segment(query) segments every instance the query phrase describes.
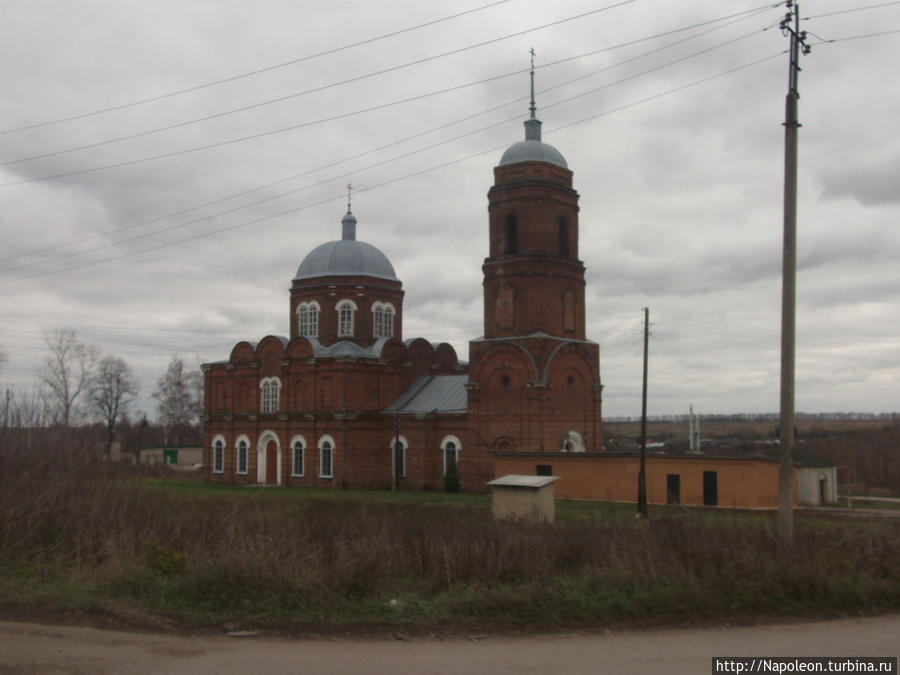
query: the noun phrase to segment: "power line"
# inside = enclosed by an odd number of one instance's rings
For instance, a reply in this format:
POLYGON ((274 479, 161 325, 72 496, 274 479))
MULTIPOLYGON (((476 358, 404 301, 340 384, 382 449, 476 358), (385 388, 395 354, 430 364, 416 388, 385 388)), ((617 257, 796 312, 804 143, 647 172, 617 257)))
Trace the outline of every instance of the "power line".
POLYGON ((801 20, 808 20, 833 16, 859 12, 862 11, 890 6, 900 4, 900 0, 892 0, 894 1, 867 6, 835 11, 821 14, 801 17, 801 20))
POLYGON ((830 44, 851 41, 900 33, 900 28, 891 30, 853 36, 843 38, 827 39, 822 38, 810 32, 810 35, 814 35, 818 39, 822 42, 816 44, 830 44))
MULTIPOLYGON (((11 279, 0 280, 0 285, 76 270, 130 257, 193 241, 293 214, 345 197, 342 192, 339 196, 327 197, 310 203, 225 227, 184 238, 94 261, 11 279)), ((660 98, 766 62, 785 53, 783 50, 777 53, 737 67, 668 90, 576 121, 547 130, 545 134, 580 124, 660 98)), ((357 189, 357 193, 369 191, 455 165, 489 153, 494 153, 508 146, 505 143, 427 168, 392 178, 357 189)))
MULTIPOLYGON (((467 87, 518 74, 524 71, 515 71, 506 74, 433 92, 379 105, 288 126, 235 138, 228 139, 207 144, 144 157, 99 166, 32 178, 0 184, 0 188, 10 187, 19 185, 87 174, 149 162, 216 148, 231 144, 253 140, 268 136, 287 132, 315 125, 387 108, 458 90, 467 87)), ((44 158, 77 150, 85 149, 129 139, 194 123, 199 120, 195 120, 133 135, 109 140, 52 153, 0 163, 0 166, 18 163, 34 159, 44 158)), ((374 73, 327 86, 331 87, 393 70, 461 51, 504 39, 556 24, 561 22, 555 22, 540 27, 498 38, 469 47, 456 50, 401 66, 397 66, 374 73)), ((578 57, 570 57, 566 60, 592 55, 612 48, 597 50, 578 57)), ((679 32, 686 29, 679 29, 659 34, 653 37, 679 32)), ((614 5, 587 13, 588 14, 618 6, 614 5)), ((581 14, 561 21, 568 21, 585 15, 581 14)), ((693 26, 705 25, 713 21, 708 21, 693 26)), ((547 65, 555 65, 565 60, 561 60, 547 65)), ((740 13, 745 14, 751 11, 760 11, 756 9, 740 13)), ((633 44, 639 41, 632 41, 624 44, 633 44)), ((219 115, 214 115, 204 119, 209 119, 219 115)), ((635 0, 626 0, 625 4, 635 0)))
MULTIPOLYGON (((55 151, 0 162, 0 166, 6 166, 43 159, 139 138, 196 124, 289 100, 430 61, 476 48, 586 16, 601 11, 617 7, 612 6, 577 15, 573 17, 443 53, 344 80, 259 102, 164 126, 55 151)), ((728 20, 737 17, 742 20, 772 8, 771 3, 755 8, 642 38, 540 66, 542 68, 636 44, 661 37, 728 20)), ((347 115, 371 111, 457 90, 461 88, 490 81, 495 77, 477 82, 465 84, 431 93, 361 110, 347 115)), ((336 116, 264 133, 273 134, 340 118, 336 116)), ((59 174, 43 178, 31 179, 27 182, 63 177, 74 174, 59 174)), ((253 135, 222 143, 238 142, 260 137, 253 135)), ((170 154, 148 158, 141 161, 148 161, 170 156, 170 154)), ((503 77, 524 72, 520 70, 496 77, 503 77)), ((200 150, 218 146, 213 145, 196 148, 200 150)), ((21 183, 8 183, 0 186, 16 185, 21 183)), ((192 148, 178 152, 192 152, 192 148)))
MULTIPOLYGON (((335 177, 330 177, 301 187, 213 214, 126 239, 113 242, 84 251, 76 251, 51 258, 32 262, 3 270, 7 273, 98 251, 154 236, 209 220, 224 215, 255 206, 307 189, 333 181, 335 177)), ((704 49, 687 56, 659 65, 621 79, 598 88, 569 97, 543 107, 544 109, 554 107, 606 88, 613 86, 662 69, 696 56, 704 54, 754 34, 755 31, 730 41, 722 43, 713 47, 704 49)), ((498 126, 506 124, 519 118, 517 116, 498 121, 492 124, 475 129, 421 148, 373 163, 354 171, 350 175, 424 152, 489 129, 498 126)), ((487 110, 488 112, 505 107, 522 99, 518 99, 487 110)), ((629 59, 594 72, 601 72, 633 60, 629 59)), ((567 85, 569 83, 563 83, 543 91, 542 93, 567 85)), ((438 128, 445 128, 457 123, 457 121, 438 128)), ((356 156, 357 157, 376 151, 372 150, 356 156)), ((320 170, 314 169, 304 173, 308 174, 320 170)), ((657 49, 646 54, 661 51, 657 49)), ((418 134, 420 136, 431 131, 418 134)), ((342 160, 331 165, 344 162, 342 160)), ((396 142, 389 145, 394 145, 400 142, 396 142)), ((577 80, 585 78, 580 76, 577 80)))
MULTIPOLYGON (((208 202, 149 220, 130 225, 108 232, 94 235, 65 243, 0 258, 1 262, 51 251, 71 245, 100 238, 153 223, 236 198, 310 174, 432 133, 502 108, 525 99, 518 98, 482 111, 430 129, 328 164, 208 202)), ((692 29, 740 17, 733 21, 648 51, 638 55, 542 90, 543 94, 645 57, 729 26, 771 8, 769 4, 750 10, 694 24, 596 50, 550 62, 538 68, 546 68, 586 57, 686 31, 692 29)), ((603 86, 558 102, 543 106, 545 108, 553 107, 580 97, 624 82, 718 48, 730 43, 721 44, 660 65, 603 86)), ((377 109, 468 87, 493 81, 525 72, 527 70, 519 70, 468 83, 407 99, 378 106, 366 110, 377 109)), ((465 133, 439 143, 365 167, 366 169, 415 154, 490 128, 510 120, 503 121, 465 133)), ((63 255, 52 259, 37 261, 5 270, 9 272, 79 255, 91 251, 83 251, 63 255)), ((219 213, 223 215, 305 189, 310 186, 305 187, 219 213)), ((193 224, 216 216, 207 216, 185 224, 193 224)), ((730 41, 734 42, 756 34, 752 32, 730 41)), ((176 228, 165 228, 157 233, 168 231, 176 228)), ((110 244, 126 243, 136 238, 110 244)), ((357 114, 362 111, 343 115, 357 114)), ((140 239, 150 235, 141 235, 140 239)), ((325 119, 336 119, 339 116, 325 119)))
POLYGON ((204 89, 282 68, 379 41, 484 10, 506 2, 508 0, 498 0, 489 4, 384 34, 320 52, 213 81, 166 93, 147 98, 58 119, 0 131, 1 135, 44 127, 85 118, 141 105, 204 89))
MULTIPOLYGON (((623 0, 612 5, 582 13, 564 19, 440 53, 317 87, 221 112, 194 119, 99 142, 4 162, 0 166, 4 166, 51 157, 123 141, 130 140, 203 122, 316 93, 447 57, 578 19, 629 4, 636 0, 623 0)), ((169 157, 179 154, 218 147, 225 144, 253 139, 266 135, 292 130, 320 122, 316 121, 286 127, 281 129, 190 149, 157 155, 140 160, 115 164, 105 167, 83 170, 87 173, 105 168, 117 168, 141 161, 150 161, 169 157)), ((79 174, 71 172, 23 181, 3 184, 0 188, 38 180, 47 180, 79 174)), ((331 121, 342 116, 336 116, 323 121, 331 121)))

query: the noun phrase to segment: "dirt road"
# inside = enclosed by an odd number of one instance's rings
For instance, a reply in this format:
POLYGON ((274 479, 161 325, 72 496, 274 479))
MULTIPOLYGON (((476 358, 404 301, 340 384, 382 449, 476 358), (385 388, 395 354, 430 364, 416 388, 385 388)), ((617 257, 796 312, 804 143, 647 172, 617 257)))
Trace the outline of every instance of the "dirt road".
POLYGON ((711 628, 545 636, 397 640, 389 636, 382 639, 275 639, 255 637, 186 637, 116 632, 91 628, 0 622, 0 673, 255 673, 365 673, 398 675, 428 673, 582 673, 627 675, 657 673, 698 675, 711 672, 711 656, 897 656, 900 646, 900 616, 772 626, 711 628))

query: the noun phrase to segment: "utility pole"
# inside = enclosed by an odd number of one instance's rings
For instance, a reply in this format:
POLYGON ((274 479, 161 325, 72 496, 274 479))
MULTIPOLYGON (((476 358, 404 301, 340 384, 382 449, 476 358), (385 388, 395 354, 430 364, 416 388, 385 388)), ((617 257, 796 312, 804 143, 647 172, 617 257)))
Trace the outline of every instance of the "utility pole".
POLYGON ((805 43, 806 33, 799 30, 799 6, 791 0, 787 0, 788 11, 780 25, 782 32, 790 38, 790 60, 788 92, 786 98, 785 139, 784 208, 782 312, 780 418, 780 452, 779 465, 777 535, 779 552, 783 554, 789 552, 793 544, 793 456, 795 417, 795 341, 797 177, 797 140, 799 124, 797 114, 799 94, 798 88, 799 58, 801 53, 808 54, 811 48, 805 43))
POLYGON ((638 517, 647 519, 646 469, 646 451, 647 401, 648 375, 648 353, 649 331, 649 309, 644 307, 644 337, 643 370, 642 405, 641 428, 640 465, 638 481, 638 517))
POLYGON ((342 435, 341 444, 342 450, 341 465, 341 488, 345 490, 347 486, 346 477, 347 455, 347 369, 346 360, 342 364, 342 377, 341 430, 342 435))
POLYGON ((400 432, 399 415, 395 414, 395 418, 394 425, 395 429, 394 440, 392 446, 392 492, 396 492, 399 487, 402 456, 402 447, 400 443, 400 432))

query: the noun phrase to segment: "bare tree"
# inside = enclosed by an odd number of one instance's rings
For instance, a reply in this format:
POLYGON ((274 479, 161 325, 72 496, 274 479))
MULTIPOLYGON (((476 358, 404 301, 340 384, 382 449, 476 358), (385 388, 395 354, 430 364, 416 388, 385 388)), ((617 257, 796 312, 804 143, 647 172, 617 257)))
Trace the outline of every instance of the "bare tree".
POLYGON ((181 433, 198 419, 200 411, 200 400, 199 393, 202 388, 202 374, 198 371, 186 370, 184 363, 179 357, 172 357, 168 366, 166 374, 157 380, 157 390, 152 396, 157 399, 159 418, 166 431, 166 442, 177 444, 181 433))
POLYGON ((105 447, 106 458, 110 458, 116 420, 121 413, 125 413, 139 392, 139 384, 127 363, 121 358, 110 355, 102 359, 92 380, 89 393, 90 404, 105 424, 107 437, 105 447))
POLYGON ((49 415, 53 422, 69 427, 76 417, 78 409, 76 405, 80 396, 88 390, 98 354, 96 347, 79 342, 73 329, 59 329, 45 334, 44 338, 50 354, 46 359, 40 375, 40 380, 45 388, 44 396, 49 415))

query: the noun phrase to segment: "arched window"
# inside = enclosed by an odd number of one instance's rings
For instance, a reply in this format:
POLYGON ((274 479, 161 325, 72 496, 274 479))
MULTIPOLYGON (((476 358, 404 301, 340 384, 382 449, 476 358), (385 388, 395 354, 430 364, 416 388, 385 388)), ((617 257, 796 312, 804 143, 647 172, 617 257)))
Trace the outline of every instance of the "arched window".
POLYGON ((214 441, 213 446, 213 473, 220 474, 224 472, 224 441, 221 437, 217 437, 214 441))
POLYGON ((333 478, 333 454, 334 444, 333 439, 329 436, 323 436, 319 442, 320 467, 319 478, 333 478))
POLYGON ((446 475, 448 468, 454 466, 458 467, 461 444, 459 440, 456 436, 448 436, 443 439, 441 445, 443 456, 444 474, 446 475))
POLYGON ((392 451, 392 467, 395 477, 401 478, 406 476, 406 456, 408 445, 407 439, 403 435, 391 436, 389 447, 392 451))
POLYGON ((338 314, 338 337, 351 337, 354 335, 355 317, 357 307, 353 300, 345 299, 338 302, 336 306, 336 310, 338 314))
POLYGON ((320 306, 316 301, 302 303, 297 307, 298 323, 298 335, 304 337, 318 337, 318 321, 320 306))
POLYGON ((394 333, 394 318, 395 312, 394 307, 390 303, 376 302, 373 306, 373 334, 375 338, 386 337, 392 337, 394 333))
POLYGON ((247 474, 248 450, 248 442, 246 438, 243 437, 238 440, 237 447, 237 452, 236 473, 244 475, 247 474))
POLYGON ((517 220, 515 214, 510 213, 506 215, 505 228, 505 243, 504 252, 508 254, 518 253, 518 233, 517 220))
POLYGON ((292 468, 291 475, 294 477, 300 477, 304 476, 304 456, 305 440, 301 437, 295 437, 292 441, 292 468))
POLYGON ((265 378, 260 382, 261 396, 261 412, 264 414, 273 414, 279 411, 279 402, 281 383, 278 377, 271 377, 265 378))

